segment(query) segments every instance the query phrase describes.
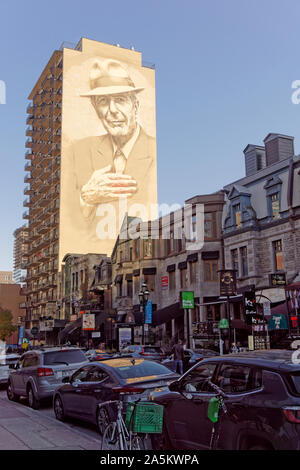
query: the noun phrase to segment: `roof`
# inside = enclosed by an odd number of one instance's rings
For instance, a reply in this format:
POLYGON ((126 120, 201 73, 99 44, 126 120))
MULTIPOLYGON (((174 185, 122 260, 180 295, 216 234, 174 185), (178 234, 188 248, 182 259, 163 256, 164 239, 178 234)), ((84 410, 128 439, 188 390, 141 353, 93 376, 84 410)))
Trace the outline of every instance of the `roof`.
POLYGON ((211 361, 234 362, 241 364, 263 367, 269 369, 287 371, 300 370, 300 364, 294 364, 292 356, 294 351, 282 350, 276 350, 259 350, 246 352, 235 354, 231 354, 204 359, 203 362, 211 361))

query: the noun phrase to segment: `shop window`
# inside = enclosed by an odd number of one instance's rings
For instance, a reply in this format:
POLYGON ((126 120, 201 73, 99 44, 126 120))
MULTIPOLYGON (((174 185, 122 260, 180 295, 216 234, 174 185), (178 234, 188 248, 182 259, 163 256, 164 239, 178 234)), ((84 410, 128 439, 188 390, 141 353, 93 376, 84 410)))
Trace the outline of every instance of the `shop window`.
POLYGON ((210 322, 219 322, 221 318, 220 313, 220 304, 214 304, 210 305, 207 305, 206 308, 206 313, 207 321, 210 322))

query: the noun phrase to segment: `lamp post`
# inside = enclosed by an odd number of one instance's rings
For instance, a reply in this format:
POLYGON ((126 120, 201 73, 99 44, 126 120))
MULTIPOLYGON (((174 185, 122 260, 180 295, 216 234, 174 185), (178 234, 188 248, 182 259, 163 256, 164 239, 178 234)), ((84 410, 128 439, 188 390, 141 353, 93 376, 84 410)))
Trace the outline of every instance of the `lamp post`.
POLYGON ((146 282, 145 284, 144 282, 141 287, 141 290, 139 294, 140 307, 142 307, 143 314, 142 333, 142 345, 144 345, 144 336, 145 330, 144 332, 145 318, 145 308, 147 304, 149 295, 149 293, 146 282))

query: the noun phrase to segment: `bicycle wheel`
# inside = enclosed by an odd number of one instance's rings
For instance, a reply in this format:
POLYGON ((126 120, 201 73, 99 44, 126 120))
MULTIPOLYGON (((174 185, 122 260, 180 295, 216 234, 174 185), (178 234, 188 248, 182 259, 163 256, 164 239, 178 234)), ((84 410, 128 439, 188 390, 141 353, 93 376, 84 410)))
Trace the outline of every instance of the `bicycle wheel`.
POLYGON ((138 435, 133 435, 131 439, 131 450, 143 450, 145 449, 144 442, 142 437, 138 435))
POLYGON ((105 430, 103 435, 102 440, 101 450, 121 450, 119 435, 118 436, 117 424, 118 423, 114 422, 108 425, 105 430))

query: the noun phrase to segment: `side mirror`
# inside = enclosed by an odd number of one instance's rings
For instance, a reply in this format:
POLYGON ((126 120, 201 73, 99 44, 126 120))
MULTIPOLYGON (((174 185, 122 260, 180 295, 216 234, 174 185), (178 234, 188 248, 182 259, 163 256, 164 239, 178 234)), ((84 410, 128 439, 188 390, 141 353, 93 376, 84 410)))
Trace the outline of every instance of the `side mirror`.
POLYGON ((70 383, 71 382, 71 378, 68 376, 67 376, 62 379, 62 383, 70 383))
POLYGON ((177 380, 175 381, 171 383, 170 383, 168 387, 170 391, 179 392, 180 390, 180 381, 177 380))

